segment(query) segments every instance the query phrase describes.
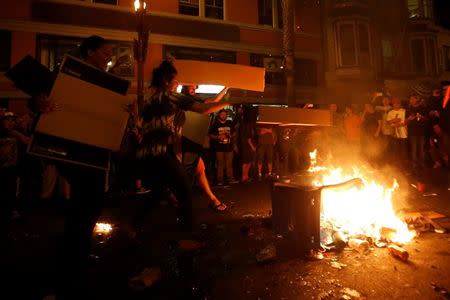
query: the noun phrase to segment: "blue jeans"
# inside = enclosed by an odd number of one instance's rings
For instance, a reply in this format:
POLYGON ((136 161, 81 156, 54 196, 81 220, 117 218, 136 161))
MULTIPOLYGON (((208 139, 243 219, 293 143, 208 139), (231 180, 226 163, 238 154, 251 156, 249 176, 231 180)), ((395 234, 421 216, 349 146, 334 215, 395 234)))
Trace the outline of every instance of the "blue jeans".
POLYGON ((425 137, 423 136, 409 136, 408 139, 409 140, 410 152, 413 165, 413 168, 423 168, 424 166, 424 159, 425 155, 424 151, 425 141, 425 137))

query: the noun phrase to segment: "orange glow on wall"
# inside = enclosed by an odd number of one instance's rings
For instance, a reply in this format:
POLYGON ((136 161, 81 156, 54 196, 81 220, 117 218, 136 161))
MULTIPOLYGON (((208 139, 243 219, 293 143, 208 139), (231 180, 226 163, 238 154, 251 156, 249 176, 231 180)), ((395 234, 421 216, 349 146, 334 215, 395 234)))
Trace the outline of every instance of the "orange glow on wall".
POLYGON ((36 50, 36 33, 28 32, 12 32, 11 41, 11 47, 13 51, 11 53, 11 65, 13 65, 20 61, 24 57, 27 55, 35 56, 36 50))
POLYGON ((19 20, 27 19, 31 19, 32 0, 17 0, 13 1, 7 0, 3 0, 1 1, 0 2, 0 17, 4 18, 13 19, 21 19, 19 20))
POLYGON ((257 25, 258 23, 258 5, 257 0, 248 0, 242 1, 236 0, 232 1, 226 1, 226 16, 228 21, 238 22, 243 23, 257 25))

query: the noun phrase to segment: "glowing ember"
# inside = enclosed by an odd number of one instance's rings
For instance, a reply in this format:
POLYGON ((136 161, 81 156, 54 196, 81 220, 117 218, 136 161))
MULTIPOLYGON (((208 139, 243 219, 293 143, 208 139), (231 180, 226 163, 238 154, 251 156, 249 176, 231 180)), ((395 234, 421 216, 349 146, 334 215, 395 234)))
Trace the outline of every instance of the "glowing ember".
POLYGON ((111 233, 112 229, 113 229, 111 224, 105 223, 96 223, 94 230, 95 233, 98 234, 107 234, 111 233))
POLYGON ((316 152, 310 153, 311 161, 311 172, 318 172, 316 178, 314 185, 319 186, 323 186, 341 183, 356 178, 360 178, 365 185, 362 187, 350 187, 346 189, 323 189, 321 195, 321 227, 323 232, 331 232, 338 231, 349 236, 361 234, 376 241, 383 238, 388 239, 394 242, 403 244, 411 241, 416 234, 408 230, 407 224, 395 215, 391 200, 393 192, 399 187, 394 178, 392 187, 385 187, 370 178, 370 172, 363 172, 354 166, 350 172, 344 172, 342 168, 326 167, 317 167, 316 152), (384 233, 389 232, 388 238, 384 233))

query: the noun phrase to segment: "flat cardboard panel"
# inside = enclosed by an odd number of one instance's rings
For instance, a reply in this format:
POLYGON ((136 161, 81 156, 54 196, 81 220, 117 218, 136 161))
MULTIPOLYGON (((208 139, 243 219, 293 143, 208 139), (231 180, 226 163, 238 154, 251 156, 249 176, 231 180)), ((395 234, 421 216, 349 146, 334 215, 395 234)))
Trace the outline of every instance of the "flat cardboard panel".
POLYGON ((208 133, 210 121, 210 117, 208 116, 193 112, 188 111, 184 114, 186 115, 186 120, 182 132, 183 136, 191 141, 196 143, 202 145, 208 133))
POLYGON ((258 123, 261 124, 289 125, 308 126, 332 126, 332 119, 331 114, 329 110, 310 109, 294 108, 279 107, 260 106, 258 109, 258 123))
MULTIPOLYGON (((131 102, 129 97, 115 92, 110 89, 93 84, 87 80, 82 80, 83 74, 80 78, 61 71, 58 75, 49 97, 60 105, 60 110, 47 114, 42 115, 36 127, 36 131, 42 133, 69 140, 114 151, 119 150, 128 118, 128 113, 124 111, 124 106, 131 102)), ((92 76, 91 72, 102 72, 96 69, 94 70, 82 70, 92 76)), ((61 68, 64 71, 64 62, 61 68)), ((101 77, 105 74, 99 74, 101 77)), ((113 81, 118 79, 114 77, 113 81)))
POLYGON ((192 84, 207 84, 227 86, 228 87, 263 92, 265 85, 265 69, 263 68, 232 64, 185 60, 177 60, 174 62, 178 73, 177 78, 181 84, 187 85, 192 84))

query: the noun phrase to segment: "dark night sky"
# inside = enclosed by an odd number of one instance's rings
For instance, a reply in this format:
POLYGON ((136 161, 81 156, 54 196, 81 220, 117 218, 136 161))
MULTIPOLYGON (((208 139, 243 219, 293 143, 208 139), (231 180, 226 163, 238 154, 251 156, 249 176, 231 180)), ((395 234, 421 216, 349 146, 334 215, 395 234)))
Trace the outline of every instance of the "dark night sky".
POLYGON ((436 18, 437 22, 442 26, 448 28, 446 29, 450 29, 450 0, 435 0, 436 18))

